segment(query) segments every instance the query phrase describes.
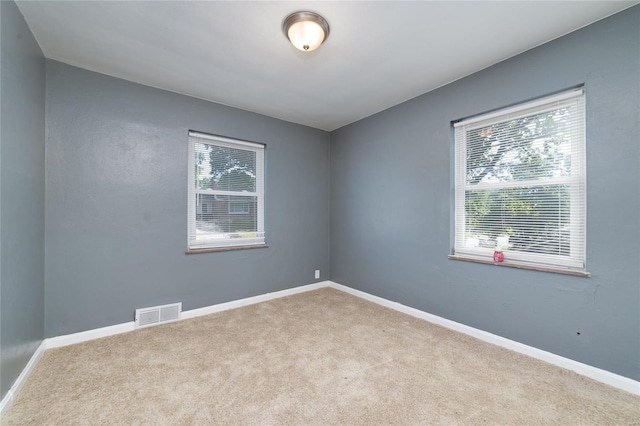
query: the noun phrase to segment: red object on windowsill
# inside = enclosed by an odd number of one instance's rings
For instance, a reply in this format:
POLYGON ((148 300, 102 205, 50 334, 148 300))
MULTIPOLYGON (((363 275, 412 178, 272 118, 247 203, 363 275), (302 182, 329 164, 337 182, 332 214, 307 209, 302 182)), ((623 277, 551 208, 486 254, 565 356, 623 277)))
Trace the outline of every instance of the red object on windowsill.
POLYGON ((503 262, 504 260, 504 253, 501 251, 503 250, 495 250, 493 256, 494 263, 495 262, 503 262))

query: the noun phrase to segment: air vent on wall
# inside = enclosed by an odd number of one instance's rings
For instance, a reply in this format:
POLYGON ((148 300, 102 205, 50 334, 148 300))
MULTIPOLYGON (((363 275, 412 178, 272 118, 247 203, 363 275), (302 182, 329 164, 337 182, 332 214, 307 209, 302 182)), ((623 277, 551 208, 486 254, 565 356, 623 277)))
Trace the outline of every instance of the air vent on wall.
POLYGON ((138 328, 150 326, 179 320, 182 309, 181 302, 172 304, 158 306, 140 309, 136 309, 135 314, 135 327, 138 328))

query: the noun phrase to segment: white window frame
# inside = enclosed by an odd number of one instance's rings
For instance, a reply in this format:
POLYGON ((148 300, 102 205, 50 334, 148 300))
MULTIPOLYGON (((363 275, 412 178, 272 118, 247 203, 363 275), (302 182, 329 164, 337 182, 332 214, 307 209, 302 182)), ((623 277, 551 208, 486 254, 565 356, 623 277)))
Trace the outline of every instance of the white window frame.
POLYGON ((188 252, 203 250, 210 250, 251 246, 266 245, 264 223, 264 190, 265 186, 264 179, 264 155, 265 145, 261 144, 193 131, 189 131, 188 186, 188 223, 187 242, 188 252), (240 191, 230 191, 207 189, 200 189, 195 187, 195 143, 202 143, 224 147, 253 151, 256 155, 256 192, 240 191), (211 240, 198 240, 196 235, 196 198, 200 195, 245 196, 256 197, 257 232, 255 237, 227 238, 211 240))
POLYGON ((512 266, 519 266, 537 269, 564 271, 585 271, 586 267, 586 165, 585 98, 584 89, 580 88, 548 97, 507 108, 454 123, 454 218, 454 239, 451 257, 466 260, 491 261, 494 249, 466 246, 466 236, 465 199, 467 190, 514 188, 560 184, 569 185, 571 202, 570 219, 570 256, 510 251, 505 252, 505 263, 512 266), (577 114, 583 114, 578 120, 581 124, 573 135, 574 139, 571 144, 571 176, 504 182, 481 182, 472 186, 467 183, 467 131, 554 109, 575 101, 577 114))

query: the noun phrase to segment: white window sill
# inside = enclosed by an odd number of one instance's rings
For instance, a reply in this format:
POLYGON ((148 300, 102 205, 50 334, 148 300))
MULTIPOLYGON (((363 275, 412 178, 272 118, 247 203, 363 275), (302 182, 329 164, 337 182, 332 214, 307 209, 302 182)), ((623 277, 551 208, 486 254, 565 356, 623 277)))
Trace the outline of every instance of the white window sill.
POLYGON ((452 260, 456 260, 472 262, 504 267, 508 267, 531 270, 577 276, 582 277, 591 277, 591 273, 585 271, 581 271, 562 268, 557 267, 539 266, 506 260, 502 262, 496 262, 487 259, 468 256, 454 255, 449 255, 448 258, 452 260))
POLYGON ((216 247, 196 249, 190 249, 185 252, 187 254, 195 254, 217 252, 232 251, 254 249, 266 248, 270 247, 266 244, 258 244, 256 245, 246 245, 223 247, 216 247))

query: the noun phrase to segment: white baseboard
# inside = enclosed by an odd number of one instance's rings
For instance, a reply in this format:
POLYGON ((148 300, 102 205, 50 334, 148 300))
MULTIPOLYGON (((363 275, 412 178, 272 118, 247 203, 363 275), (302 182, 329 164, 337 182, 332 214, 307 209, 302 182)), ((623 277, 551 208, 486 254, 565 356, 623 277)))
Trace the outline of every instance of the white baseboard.
POLYGON ((333 282, 330 282, 329 286, 394 310, 413 316, 458 332, 466 334, 484 341, 552 364, 575 372, 582 375, 625 391, 640 396, 640 382, 608 371, 567 358, 490 333, 416 309, 333 282))
MULTIPOLYGON (((633 394, 640 396, 640 382, 635 380, 570 359, 496 335, 376 296, 330 281, 325 281, 311 284, 257 296, 186 311, 182 313, 181 319, 188 319, 288 296, 325 287, 331 287, 372 302, 444 327, 546 362, 569 370, 633 394)), ((40 345, 10 390, 0 402, 0 419, 5 414, 20 389, 46 349, 60 347, 127 332, 133 331, 135 327, 134 320, 126 323, 45 339, 40 345)))
POLYGON ((310 291, 329 286, 331 284, 330 280, 293 288, 243 299, 228 302, 183 312, 180 319, 187 319, 219 312, 258 303, 304 292, 310 291))
MULTIPOLYGON (((181 312, 181 320, 188 319, 249 305, 317 289, 329 286, 330 281, 324 281, 316 283, 251 297, 181 312)), ((135 330, 135 321, 129 322, 71 334, 45 339, 46 349, 65 346, 79 343, 95 339, 128 332, 135 330)))
POLYGON ((132 322, 123 323, 76 333, 49 338, 45 339, 46 349, 61 347, 79 343, 100 338, 133 331, 135 328, 135 321, 130 321, 132 322))
POLYGON ((5 396, 0 402, 0 420, 8 410, 13 402, 16 396, 25 383, 28 377, 31 373, 43 354, 46 348, 45 341, 42 341, 23 370, 5 396))
MULTIPOLYGON (((135 321, 128 322, 86 331, 44 339, 28 363, 0 403, 0 420, 10 407, 12 402, 46 349, 61 347, 128 332, 135 330, 135 321)), ((316 283, 233 301, 182 312, 181 319, 188 319, 241 307, 325 287, 331 285, 330 280, 316 283)))

